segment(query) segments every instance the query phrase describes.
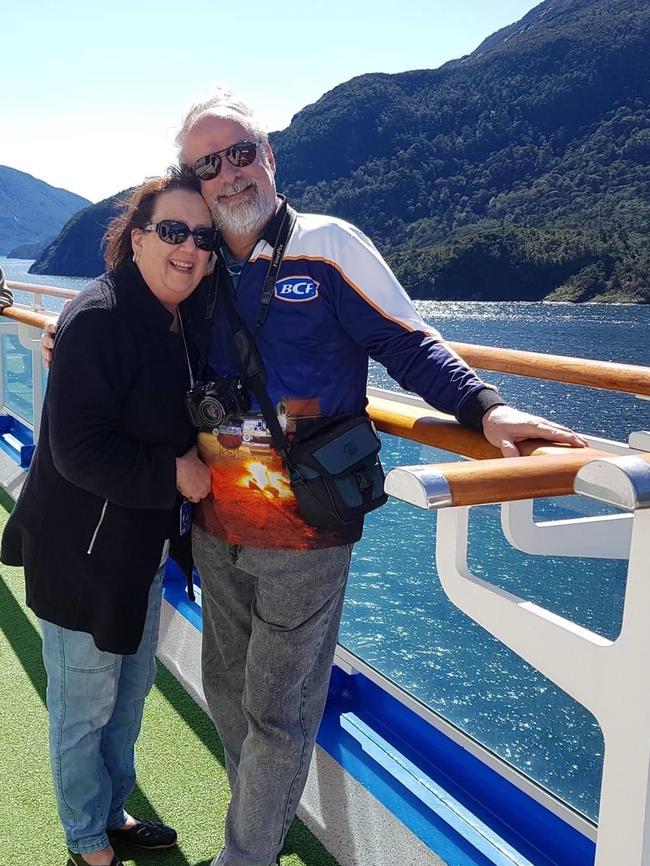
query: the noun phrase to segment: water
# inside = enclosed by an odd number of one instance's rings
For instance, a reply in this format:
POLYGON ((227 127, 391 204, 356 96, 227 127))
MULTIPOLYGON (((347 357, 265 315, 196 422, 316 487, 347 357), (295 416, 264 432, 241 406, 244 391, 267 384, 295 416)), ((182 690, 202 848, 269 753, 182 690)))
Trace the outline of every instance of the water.
MULTIPOLYGON (((340 638, 347 647, 453 723, 592 819, 597 817, 604 742, 599 726, 589 713, 460 612, 447 599, 439 584, 434 563, 435 517, 392 500, 383 509, 368 516, 364 538, 356 547, 340 638)), ((564 304, 427 302, 415 303, 421 314, 450 340, 641 364, 649 364, 650 307, 564 304)), ((627 564, 621 561, 527 556, 509 547, 501 534, 497 506, 473 508, 470 528, 469 566, 475 574, 612 639, 620 630, 627 564)), ((509 402, 592 434, 626 441, 631 431, 650 428, 650 403, 628 396, 486 372, 485 379, 497 385, 509 402)), ((382 456, 386 467, 454 459, 452 455, 385 436, 382 456)), ((575 497, 538 503, 535 514, 540 519, 563 518, 603 510, 575 497)), ((374 366, 370 383, 383 387, 395 387, 382 368, 374 366)))
MULTIPOLYGON (((355 550, 341 632, 341 643, 435 710, 592 819, 597 816, 603 749, 602 733, 591 715, 452 606, 442 591, 434 566, 435 517, 393 501, 368 517, 366 534, 355 550)), ((650 307, 618 305, 562 305, 515 303, 422 302, 416 304, 421 314, 451 340, 642 364, 649 364, 650 307)), ((476 574, 612 639, 620 630, 626 566, 622 561, 531 557, 509 548, 501 535, 497 507, 474 508, 470 528, 469 566, 476 574)), ((625 441, 631 431, 650 428, 650 403, 628 396, 490 373, 484 377, 498 386, 512 404, 556 419, 585 432, 625 441)), ((384 435, 384 467, 452 459, 449 454, 384 435)), ((85 280, 25 275, 29 262, 0 258, 0 263, 10 279, 80 288, 85 280)), ((573 508, 598 510, 575 497, 539 503, 535 514, 545 518, 570 516, 573 508)), ((396 387, 381 368, 373 365, 370 383, 383 387, 396 387)))
MULTIPOLYGON (((3 270, 7 279, 28 283, 67 288, 79 290, 90 281, 85 278, 68 277, 31 274, 27 273, 29 267, 33 264, 33 260, 16 259, 0 256, 0 266, 3 270)), ((64 300, 50 297, 47 301, 47 308, 57 311, 62 308, 64 300)), ((18 292, 15 299, 21 303, 31 304, 32 296, 23 292, 18 292)))

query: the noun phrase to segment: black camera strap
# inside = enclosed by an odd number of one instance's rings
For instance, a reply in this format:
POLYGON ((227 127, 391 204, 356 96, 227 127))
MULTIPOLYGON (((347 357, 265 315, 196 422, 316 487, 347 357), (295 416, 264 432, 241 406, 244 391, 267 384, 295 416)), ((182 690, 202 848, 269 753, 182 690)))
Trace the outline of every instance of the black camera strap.
POLYGON ((275 449, 283 456, 287 455, 290 448, 290 444, 281 426, 265 385, 266 378, 262 361, 246 326, 241 319, 234 305, 231 286, 228 285, 223 293, 224 306, 230 323, 234 349, 240 365, 242 380, 248 389, 253 392, 258 402, 261 411, 272 437, 275 449))
POLYGON ((230 324, 233 349, 238 362, 243 383, 255 396, 272 437, 276 449, 283 455, 287 454, 290 446, 286 436, 280 424, 265 385, 266 379, 263 363, 255 345, 268 315, 278 274, 286 249, 297 219, 297 213, 284 201, 280 211, 281 220, 262 291, 254 331, 252 336, 235 307, 232 281, 226 267, 220 265, 216 281, 230 324))
POLYGON ((217 284, 219 277, 220 265, 217 257, 217 262, 210 278, 207 290, 205 307, 205 311, 198 334, 198 343, 199 349, 197 361, 197 374, 196 379, 200 382, 205 380, 207 367, 207 359, 217 295, 217 284))
POLYGON ((264 283, 252 338, 253 346, 258 338, 264 324, 269 311, 279 270, 283 260, 286 249, 297 219, 297 214, 285 201, 281 209, 282 219, 275 242, 271 259, 264 283))

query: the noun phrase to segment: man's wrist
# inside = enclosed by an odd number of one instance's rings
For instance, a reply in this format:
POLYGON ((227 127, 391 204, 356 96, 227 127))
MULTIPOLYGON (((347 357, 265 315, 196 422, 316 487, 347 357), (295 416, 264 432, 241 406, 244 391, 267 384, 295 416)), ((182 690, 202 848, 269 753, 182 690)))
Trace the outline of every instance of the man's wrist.
POLYGON ((479 431, 483 433, 483 418, 486 413, 495 406, 508 405, 495 388, 486 387, 481 390, 474 393, 467 399, 458 412, 458 420, 463 424, 479 431))

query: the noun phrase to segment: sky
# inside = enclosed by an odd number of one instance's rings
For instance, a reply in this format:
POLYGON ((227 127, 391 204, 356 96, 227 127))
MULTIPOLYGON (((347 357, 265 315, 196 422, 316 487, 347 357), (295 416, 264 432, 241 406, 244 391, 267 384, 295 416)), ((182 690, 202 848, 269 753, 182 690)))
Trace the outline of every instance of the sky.
POLYGON ((519 19, 538 4, 538 0, 334 0, 273 3, 245 0, 221 3, 205 0, 55 0, 0 0, 0 162, 97 202, 162 171, 175 160, 174 136, 188 107, 210 93, 214 83, 227 83, 254 107, 268 131, 286 128, 294 114, 340 83, 360 74, 432 68, 473 51, 486 36, 519 19))

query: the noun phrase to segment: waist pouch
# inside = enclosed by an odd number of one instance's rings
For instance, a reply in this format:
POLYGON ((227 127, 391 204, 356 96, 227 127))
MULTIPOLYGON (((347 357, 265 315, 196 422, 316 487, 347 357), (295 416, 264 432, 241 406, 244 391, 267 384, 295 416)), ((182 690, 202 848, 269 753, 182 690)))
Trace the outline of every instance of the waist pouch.
POLYGON ((315 428, 292 444, 285 461, 292 489, 301 515, 307 524, 314 526, 335 526, 350 523, 384 504, 388 498, 384 491, 384 474, 378 455, 381 443, 371 420, 364 415, 354 417, 331 419, 326 423, 315 428))

